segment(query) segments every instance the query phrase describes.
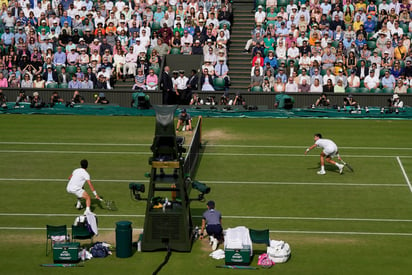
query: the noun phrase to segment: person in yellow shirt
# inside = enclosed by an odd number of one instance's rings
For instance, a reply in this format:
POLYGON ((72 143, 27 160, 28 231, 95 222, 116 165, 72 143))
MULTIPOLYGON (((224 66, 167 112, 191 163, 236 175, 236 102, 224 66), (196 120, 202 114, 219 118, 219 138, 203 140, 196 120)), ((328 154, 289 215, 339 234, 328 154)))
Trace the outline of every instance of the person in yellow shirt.
POLYGON ((363 25, 363 21, 362 23, 360 15, 357 15, 355 20, 353 24, 353 29, 356 33, 359 30, 361 25, 363 25))
POLYGON ((403 44, 403 40, 399 40, 398 46, 394 49, 394 58, 397 60, 404 60, 407 54, 407 50, 405 46, 403 44))
POLYGON ((365 2, 362 0, 358 0, 356 4, 355 3, 355 7, 356 11, 360 11, 358 10, 363 9, 363 11, 366 11, 367 6, 365 2))

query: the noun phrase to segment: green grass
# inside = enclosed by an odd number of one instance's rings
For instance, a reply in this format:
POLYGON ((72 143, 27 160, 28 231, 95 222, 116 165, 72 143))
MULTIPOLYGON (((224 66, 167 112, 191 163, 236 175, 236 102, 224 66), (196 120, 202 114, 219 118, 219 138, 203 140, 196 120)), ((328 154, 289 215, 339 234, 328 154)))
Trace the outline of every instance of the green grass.
MULTIPOLYGON (((255 271, 216 269, 216 265, 224 264, 223 260, 213 260, 208 256, 211 250, 205 241, 195 242, 191 253, 173 253, 169 262, 159 274, 227 274, 237 272, 247 273, 310 274, 409 274, 412 267, 409 257, 412 234, 412 195, 398 161, 398 156, 409 180, 412 179, 411 137, 409 121, 302 119, 230 119, 205 118, 203 122, 203 139, 204 149, 196 178, 213 188, 206 198, 215 200, 224 217, 224 228, 242 225, 255 229, 270 228, 272 238, 289 242, 293 255, 288 263, 275 265, 272 269, 255 271), (334 167, 328 165, 326 176, 317 176, 320 150, 315 150, 305 157, 304 150, 314 142, 312 136, 317 131, 339 144, 341 156, 355 168, 355 172, 338 173, 334 167)), ((132 201, 128 189, 129 181, 148 182, 143 173, 150 171, 148 161, 155 123, 154 117, 39 116, 33 115, 2 115, 0 119, 1 130, 0 149, 0 191, 2 195, 0 202, 0 253, 2 274, 20 274, 75 273, 102 274, 134 272, 141 274, 151 274, 163 260, 166 251, 135 253, 131 258, 121 259, 114 256, 88 261, 83 268, 41 268, 39 264, 52 262, 52 255, 45 257, 45 224, 71 224, 79 213, 74 208, 75 199, 65 191, 68 176, 83 157, 89 159, 89 171, 97 191, 108 199, 115 200, 120 211, 112 212, 94 206, 99 219, 100 234, 96 240, 114 243, 116 221, 130 220, 134 229, 133 238, 135 242, 144 223, 145 203, 132 201)), ((204 203, 192 202, 191 206, 194 222, 200 225, 200 217, 205 208, 204 203)), ((256 266, 257 256, 251 265, 256 266)))

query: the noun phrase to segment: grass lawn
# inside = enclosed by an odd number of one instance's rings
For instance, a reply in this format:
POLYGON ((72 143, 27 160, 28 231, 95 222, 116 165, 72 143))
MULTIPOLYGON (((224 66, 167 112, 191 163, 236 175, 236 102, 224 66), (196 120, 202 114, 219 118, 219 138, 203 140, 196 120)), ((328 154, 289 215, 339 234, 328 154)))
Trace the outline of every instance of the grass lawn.
MULTIPOLYGON (((173 252, 169 262, 158 274, 230 274, 234 273, 321 274, 410 274, 412 264, 409 258, 412 238, 412 195, 411 191, 412 169, 411 122, 398 120, 269 119, 205 118, 203 122, 202 141, 204 148, 196 178, 212 188, 206 199, 216 200, 216 208, 222 212, 224 229, 241 225, 257 229, 270 228, 272 239, 288 241, 293 255, 286 264, 278 264, 270 269, 257 271, 220 269, 215 266, 224 264, 224 260, 214 260, 208 256, 211 250, 206 240, 194 242, 191 253, 173 252), (319 132, 339 145, 341 156, 356 169, 354 173, 347 171, 341 176, 335 167, 326 165, 327 174, 321 177, 315 173, 319 168, 319 149, 311 151, 307 157, 303 155, 306 148, 313 144, 313 134, 319 132)), ((155 124, 155 117, 142 117, 2 115, 0 119, 1 130, 0 149, 0 191, 2 195, 0 202, 0 258, 1 274, 22 274, 73 273, 102 274, 134 272, 141 274, 152 274, 164 259, 166 252, 135 252, 131 258, 123 259, 115 256, 87 261, 82 268, 46 268, 38 266, 43 263, 52 263, 52 255, 45 256, 45 224, 66 224, 70 226, 80 213, 74 208, 75 198, 66 192, 67 178, 83 158, 89 159, 89 172, 97 191, 106 198, 115 201, 119 210, 115 212, 101 209, 93 201, 94 211, 98 215, 100 233, 94 240, 115 244, 115 223, 126 219, 133 223, 133 240, 136 241, 143 227, 146 203, 131 200, 128 185, 131 181, 147 183, 144 173, 151 170, 148 162, 155 124)), ((200 216, 206 208, 205 203, 194 201, 191 206, 194 223, 200 225, 200 216)), ((260 253, 265 247, 258 244, 255 248, 260 253)), ((251 264, 257 267, 257 256, 251 264)), ((184 134, 189 144, 189 132, 184 134)), ((193 189, 191 198, 198 195, 193 189)))

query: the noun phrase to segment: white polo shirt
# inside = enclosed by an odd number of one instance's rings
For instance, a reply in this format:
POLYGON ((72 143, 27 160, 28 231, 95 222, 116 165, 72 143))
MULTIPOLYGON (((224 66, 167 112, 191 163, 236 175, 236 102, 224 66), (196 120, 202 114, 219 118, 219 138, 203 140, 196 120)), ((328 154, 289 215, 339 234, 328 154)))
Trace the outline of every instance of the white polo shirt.
POLYGON ((74 191, 82 189, 86 181, 90 180, 90 176, 88 172, 85 169, 81 168, 76 168, 72 173, 71 179, 69 181, 67 187, 67 191, 74 191))

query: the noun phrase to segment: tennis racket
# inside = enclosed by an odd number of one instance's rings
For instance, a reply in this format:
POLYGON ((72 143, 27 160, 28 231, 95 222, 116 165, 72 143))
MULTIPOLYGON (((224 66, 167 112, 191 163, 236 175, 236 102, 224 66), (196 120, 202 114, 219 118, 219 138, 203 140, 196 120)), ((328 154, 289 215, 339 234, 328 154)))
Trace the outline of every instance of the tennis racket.
POLYGON ((350 164, 342 160, 341 160, 344 165, 350 170, 348 171, 354 172, 354 170, 350 164))
POLYGON ((117 211, 117 208, 115 202, 111 200, 108 200, 100 199, 100 204, 103 209, 106 209, 112 211, 117 211))

